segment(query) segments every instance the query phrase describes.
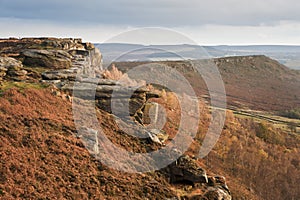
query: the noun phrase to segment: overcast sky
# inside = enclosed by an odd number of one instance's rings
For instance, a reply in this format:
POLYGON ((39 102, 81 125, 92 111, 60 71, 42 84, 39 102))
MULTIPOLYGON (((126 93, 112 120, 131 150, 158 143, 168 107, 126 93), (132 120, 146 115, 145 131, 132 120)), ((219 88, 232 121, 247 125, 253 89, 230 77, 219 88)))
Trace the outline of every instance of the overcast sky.
MULTIPOLYGON (((142 27, 163 27, 176 30, 200 44, 300 44, 300 2, 297 0, 250 0, 245 1, 241 0, 188 0, 184 1, 166 0, 108 0, 104 1, 96 0, 5 0, 0 0, 0 37, 8 37, 13 36, 17 37, 40 36, 73 37, 82 37, 85 41, 100 42, 104 42, 113 36, 122 32, 142 27)), ((130 38, 127 42, 140 43, 139 39, 130 38)))

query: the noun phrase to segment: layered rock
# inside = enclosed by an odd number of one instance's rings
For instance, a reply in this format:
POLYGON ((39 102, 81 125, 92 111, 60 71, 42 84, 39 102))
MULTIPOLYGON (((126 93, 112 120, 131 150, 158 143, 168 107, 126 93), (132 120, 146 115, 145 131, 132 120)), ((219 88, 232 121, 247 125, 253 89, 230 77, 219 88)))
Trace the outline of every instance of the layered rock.
POLYGON ((231 200, 232 198, 229 190, 226 183, 225 177, 221 176, 208 176, 205 170, 199 166, 196 160, 187 155, 181 156, 174 162, 164 169, 166 173, 170 183, 175 184, 192 185, 192 189, 190 189, 190 194, 184 195, 179 197, 179 199, 188 200, 200 199, 207 200, 205 199, 218 200, 231 200), (193 192, 193 186, 196 191, 198 189, 202 190, 197 192, 193 192))
POLYGON ((95 49, 93 45, 89 43, 83 43, 81 39, 63 38, 57 39, 59 38, 24 38, 20 39, 14 38, 11 38, 7 39, 0 39, 0 55, 4 55, 17 56, 22 51, 26 49, 34 49, 55 50, 62 50, 66 51, 75 50, 90 50, 95 49))
POLYGON ((200 183, 208 183, 208 179, 206 173, 206 171, 200 167, 199 166, 193 159, 186 155, 180 157, 177 161, 168 166, 168 173, 170 176, 170 182, 173 183, 181 182, 200 183))
POLYGON ((21 56, 24 57, 23 63, 28 66, 35 67, 43 67, 49 69, 62 69, 69 68, 72 66, 71 59, 72 55, 67 52, 62 50, 43 50, 33 49, 29 49, 21 52, 21 56))
POLYGON ((86 73, 93 71, 98 71, 102 69, 102 56, 99 50, 95 48, 93 44, 89 43, 83 43, 81 39, 76 39, 66 38, 62 39, 52 38, 29 38, 17 39, 11 38, 9 39, 4 39, 0 40, 0 56, 12 57, 19 60, 28 67, 36 67, 45 68, 45 70, 70 69, 74 70, 78 69, 82 69, 86 73))
MULTIPOLYGON (((102 56, 99 50, 91 43, 83 43, 81 39, 32 38, 16 39, 13 38, 0 40, 0 55, 12 58, 3 59, 3 67, 0 68, 0 78, 6 78, 9 80, 19 81, 28 79, 27 74, 36 80, 41 78, 43 82, 55 83, 57 87, 67 92, 72 93, 74 83, 82 83, 82 91, 86 94, 88 90, 91 94, 95 93, 96 104, 99 108, 111 113, 112 111, 111 104, 114 104, 114 114, 121 115, 126 115, 123 108, 129 103, 129 114, 132 116, 136 115, 143 107, 149 98, 156 97, 156 94, 151 94, 145 87, 135 88, 125 85, 122 86, 115 81, 106 80, 102 78, 102 56), (87 84, 97 84, 96 91, 90 91, 94 86, 88 87, 87 84), (88 79, 97 78, 97 83, 89 83, 88 79), (23 65, 27 67, 24 71, 23 65), (37 71, 39 73, 33 73, 37 71)), ((80 93, 80 88, 76 88, 78 93, 80 93)))
POLYGON ((11 79, 15 81, 19 81, 24 80, 26 79, 27 71, 23 69, 23 64, 19 61, 13 58, 7 57, 0 57, 0 80, 7 78, 7 79, 11 79))
MULTIPOLYGON (((143 108, 150 97, 159 97, 159 95, 154 93, 149 90, 144 86, 140 87, 132 87, 124 85, 119 84, 117 81, 104 79, 94 79, 94 81, 90 79, 85 79, 80 82, 77 79, 77 82, 60 83, 56 85, 66 92, 73 93, 75 92, 77 97, 90 100, 95 100, 96 106, 105 111, 111 113, 113 113, 120 117, 128 116, 126 115, 135 116, 143 108), (74 83, 77 87, 74 87, 74 83)), ((70 80, 70 76, 67 78, 70 80)))

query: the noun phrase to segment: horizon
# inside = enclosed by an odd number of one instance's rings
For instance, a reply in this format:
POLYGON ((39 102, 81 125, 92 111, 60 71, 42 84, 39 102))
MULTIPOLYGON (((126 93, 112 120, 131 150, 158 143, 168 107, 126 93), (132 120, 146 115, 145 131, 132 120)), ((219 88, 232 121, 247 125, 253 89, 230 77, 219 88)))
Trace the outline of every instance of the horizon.
POLYGON ((118 41, 116 42, 104 42, 88 40, 83 37, 69 36, 63 35, 65 36, 45 35, 40 35, 24 36, 20 37, 18 36, 12 35, 10 36, 3 36, 5 37, 0 36, 0 40, 18 39, 39 38, 45 38, 66 39, 70 39, 68 38, 77 39, 82 39, 83 42, 89 42, 95 44, 122 44, 127 45, 125 44, 132 45, 142 45, 146 46, 157 45, 182 45, 203 46, 231 46, 238 46, 242 47, 251 46, 279 46, 284 47, 282 46, 291 47, 300 47, 300 42, 299 44, 285 43, 206 43, 202 44, 196 43, 173 43, 175 42, 169 43, 156 43, 158 42, 150 43, 143 43, 145 42, 138 43, 132 42, 134 43, 118 41))
POLYGON ((137 43, 115 42, 113 43, 109 42, 105 43, 97 42, 93 42, 93 44, 101 45, 102 44, 113 44, 130 45, 139 45, 148 46, 163 45, 167 45, 171 46, 182 45, 199 46, 206 46, 210 47, 219 46, 238 46, 242 47, 253 46, 278 46, 283 47, 281 46, 292 47, 300 47, 300 44, 207 44, 203 45, 199 44, 187 44, 183 43, 171 44, 149 44, 137 43))

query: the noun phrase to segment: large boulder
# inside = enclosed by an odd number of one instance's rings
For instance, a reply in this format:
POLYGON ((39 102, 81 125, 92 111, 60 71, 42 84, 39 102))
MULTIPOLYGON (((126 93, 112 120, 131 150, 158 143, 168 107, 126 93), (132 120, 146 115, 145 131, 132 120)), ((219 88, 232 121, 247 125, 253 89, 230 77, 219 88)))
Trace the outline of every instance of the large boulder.
POLYGON ((20 70, 23 66, 21 62, 13 58, 9 57, 0 57, 0 68, 4 70, 5 69, 9 69, 20 70))
POLYGON ((231 194, 227 186, 226 182, 225 177, 221 176, 207 176, 206 171, 199 166, 196 160, 187 155, 182 155, 173 163, 163 170, 169 178, 171 184, 185 184, 191 185, 193 186, 187 189, 188 193, 182 195, 179 199, 186 200, 232 200, 231 194))
POLYGON ((221 188, 217 187, 212 187, 208 188, 208 191, 204 194, 202 199, 215 200, 231 200, 232 198, 229 192, 221 188))
POLYGON ((196 162, 197 161, 187 155, 180 156, 177 160, 167 167, 167 171, 170 177, 170 183, 186 182, 193 183, 191 184, 198 183, 208 183, 208 179, 206 173, 206 171, 199 166, 196 162))
POLYGON ((71 67, 71 59, 71 55, 65 51, 61 50, 48 50, 30 49, 29 49, 22 51, 21 56, 25 58, 24 59, 23 64, 32 67, 42 67, 50 69, 66 69, 71 67))
POLYGON ((0 57, 0 80, 4 79, 2 78, 7 78, 16 81, 26 80, 27 71, 23 69, 23 66, 21 62, 13 58, 7 57, 0 57))

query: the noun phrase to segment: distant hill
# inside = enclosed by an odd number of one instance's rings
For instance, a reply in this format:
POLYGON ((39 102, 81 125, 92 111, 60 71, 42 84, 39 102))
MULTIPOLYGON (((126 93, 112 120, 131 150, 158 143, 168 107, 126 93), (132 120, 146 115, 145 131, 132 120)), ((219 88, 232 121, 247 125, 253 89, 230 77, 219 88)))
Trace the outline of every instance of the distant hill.
MULTIPOLYGON (((300 81, 300 72, 296 70, 293 70, 266 56, 239 56, 219 58, 215 58, 214 61, 217 65, 225 85, 226 93, 229 106, 250 108, 256 110, 279 111, 289 110, 293 108, 300 107, 299 95, 300 81)), ((194 72, 192 65, 193 61, 152 61, 165 64, 173 68, 175 68, 185 76, 194 88, 198 95, 207 95, 207 87, 200 75, 194 72)), ((147 63, 145 62, 116 62, 115 64, 117 68, 124 72, 125 72, 139 65, 147 63)))
POLYGON ((136 44, 114 43, 104 43, 94 45, 102 50, 101 51, 104 56, 104 62, 109 62, 113 60, 122 61, 142 61, 175 60, 194 59, 198 59, 202 57, 208 57, 208 56, 216 58, 219 57, 235 56, 258 55, 265 55, 280 62, 281 63, 292 69, 296 69, 300 70, 300 46, 274 45, 260 45, 238 46, 229 46, 225 45, 217 46, 203 46, 183 44, 181 45, 142 45, 136 44))

